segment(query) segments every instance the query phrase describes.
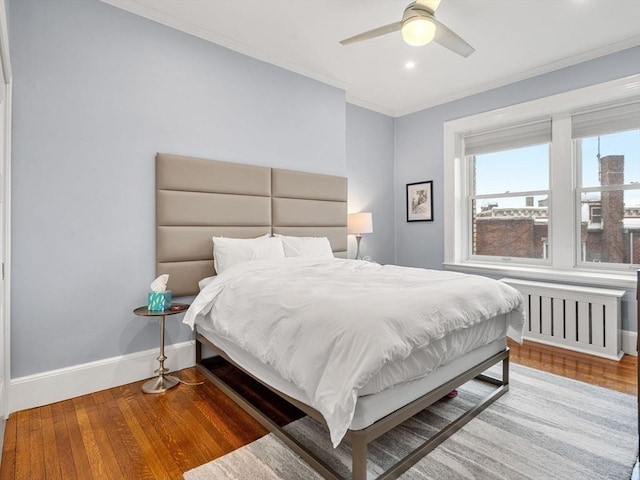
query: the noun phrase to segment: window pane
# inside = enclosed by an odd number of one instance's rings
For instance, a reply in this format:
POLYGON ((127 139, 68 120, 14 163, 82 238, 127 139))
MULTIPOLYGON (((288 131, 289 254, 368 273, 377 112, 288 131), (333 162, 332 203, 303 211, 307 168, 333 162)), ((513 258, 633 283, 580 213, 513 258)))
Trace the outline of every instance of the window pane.
POLYGON ((520 196, 513 197, 476 200, 472 200, 474 217, 472 221, 473 241, 472 253, 476 255, 489 255, 493 256, 541 259, 548 257, 548 196, 520 196))
POLYGON ((590 187, 605 185, 618 185, 636 183, 640 183, 640 129, 611 134, 585 138, 577 140, 582 164, 582 187, 590 187))
POLYGON ((619 264, 640 264, 640 190, 624 190, 582 193, 581 198, 581 241, 583 248, 582 260, 588 262, 601 262, 619 264))
POLYGON ((519 192, 543 190, 549 190, 549 144, 542 144, 533 146, 479 155, 470 158, 472 175, 475 179, 475 193, 479 195, 512 192, 519 192))

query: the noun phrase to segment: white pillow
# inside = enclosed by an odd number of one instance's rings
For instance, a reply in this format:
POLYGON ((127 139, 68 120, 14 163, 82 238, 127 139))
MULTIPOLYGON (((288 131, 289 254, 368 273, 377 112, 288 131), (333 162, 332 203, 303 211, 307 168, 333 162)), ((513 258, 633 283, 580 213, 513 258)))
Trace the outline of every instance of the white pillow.
POLYGON ((214 249, 213 248, 214 264, 214 268, 219 275, 232 266, 242 262, 262 259, 281 258, 285 258, 282 242, 279 238, 270 237, 268 234, 261 237, 248 239, 241 239, 221 237, 213 237, 214 249))
POLYGON ((329 240, 325 237, 306 237, 284 236, 275 234, 275 238, 280 238, 282 241, 285 257, 300 257, 323 258, 334 258, 331 246, 329 240))

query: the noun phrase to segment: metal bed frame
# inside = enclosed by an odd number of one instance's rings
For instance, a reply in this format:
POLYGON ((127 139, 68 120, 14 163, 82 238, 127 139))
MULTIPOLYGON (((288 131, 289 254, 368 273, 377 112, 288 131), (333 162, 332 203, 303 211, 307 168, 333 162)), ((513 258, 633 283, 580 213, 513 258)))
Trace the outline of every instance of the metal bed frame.
MULTIPOLYGON (((159 153, 156 158, 156 274, 170 273, 169 287, 175 297, 198 294, 198 281, 215 273, 211 252, 212 236, 250 238, 269 233, 298 236, 327 236, 336 256, 347 257, 347 178, 340 177, 159 153)), ((479 378, 498 386, 491 394, 380 476, 380 480, 396 478, 508 390, 508 350, 504 350, 416 400, 361 430, 349 430, 344 438, 352 445, 352 480, 366 480, 367 445, 386 432, 418 413, 470 379, 479 378), (502 381, 481 375, 485 370, 501 361, 503 365, 502 381)), ((196 365, 202 373, 261 424, 273 433, 327 479, 340 479, 339 475, 290 435, 202 364, 202 345, 206 345, 241 370, 226 354, 198 333, 196 337, 196 365)), ((325 423, 320 412, 255 379, 318 422, 325 423)))
MULTIPOLYGON (((378 480, 396 479, 491 404, 507 392, 509 388, 509 349, 506 348, 437 388, 361 430, 348 430, 344 438, 352 447, 352 480, 367 480, 368 444, 382 435, 436 402, 453 390, 472 379, 478 379, 492 384, 497 387, 476 405, 456 419, 379 476, 378 480), (502 379, 497 379, 483 374, 483 372, 502 361, 502 379)), ((317 410, 279 391, 247 372, 233 361, 226 353, 201 334, 196 334, 196 366, 199 371, 264 427, 274 434, 327 480, 344 480, 342 477, 295 438, 258 409, 238 392, 207 368, 202 362, 202 346, 205 345, 233 365, 315 420, 325 424, 323 417, 317 410)))

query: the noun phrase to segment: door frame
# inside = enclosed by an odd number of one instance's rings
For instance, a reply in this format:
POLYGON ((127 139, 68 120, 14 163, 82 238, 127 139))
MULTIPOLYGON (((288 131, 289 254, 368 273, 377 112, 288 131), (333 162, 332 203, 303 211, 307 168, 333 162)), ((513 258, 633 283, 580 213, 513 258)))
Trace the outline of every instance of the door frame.
POLYGON ((12 112, 12 75, 9 50, 7 21, 5 0, 0 0, 0 65, 2 72, 0 79, 0 113, 4 118, 4 129, 0 146, 0 160, 4 173, 0 187, 1 196, 0 204, 3 211, 1 216, 3 223, 0 229, 0 233, 3 237, 2 242, 3 248, 0 254, 0 270, 2 294, 3 301, 1 306, 0 319, 0 418, 7 418, 9 414, 9 391, 11 375, 10 360, 11 356, 10 347, 10 318, 11 253, 11 134, 12 112))
POLYGON ((0 275, 4 277, 1 283, 2 287, 2 312, 0 312, 0 328, 2 329, 0 350, 2 371, 0 375, 0 418, 8 418, 9 413, 9 391, 11 376, 10 360, 11 356, 10 344, 11 328, 10 314, 11 284, 11 189, 11 98, 12 88, 11 84, 2 85, 5 95, 4 101, 0 105, 5 105, 0 114, 4 115, 4 145, 0 145, 2 151, 0 161, 4 162, 4 170, 2 190, 2 198, 1 202, 3 210, 3 225, 0 231, 3 236, 3 242, 2 262, 0 275))

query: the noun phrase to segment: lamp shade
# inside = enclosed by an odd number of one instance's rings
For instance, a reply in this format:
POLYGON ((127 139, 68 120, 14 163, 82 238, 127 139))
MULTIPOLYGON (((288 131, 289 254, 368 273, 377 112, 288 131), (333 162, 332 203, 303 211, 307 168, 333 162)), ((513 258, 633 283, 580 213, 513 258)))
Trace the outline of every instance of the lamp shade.
POLYGON ((373 232, 372 219, 372 214, 369 212, 365 212, 361 213, 348 214, 348 227, 347 225, 348 234, 353 235, 358 235, 373 232))

